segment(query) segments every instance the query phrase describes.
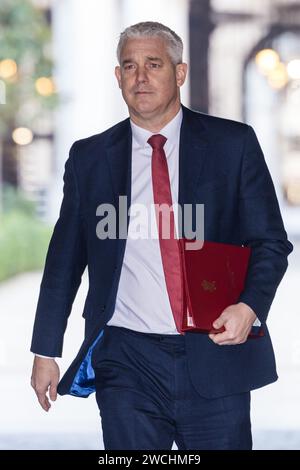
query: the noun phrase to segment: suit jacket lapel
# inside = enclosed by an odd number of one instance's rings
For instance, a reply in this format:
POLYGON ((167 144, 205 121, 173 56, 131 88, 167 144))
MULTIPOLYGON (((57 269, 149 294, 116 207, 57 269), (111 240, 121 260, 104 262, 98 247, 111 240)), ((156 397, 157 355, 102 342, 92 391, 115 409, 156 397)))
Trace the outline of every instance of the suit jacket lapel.
MULTIPOLYGON (((129 118, 127 119, 117 126, 111 137, 106 149, 106 156, 110 172, 116 207, 116 212, 119 218, 119 196, 126 196, 126 211, 127 217, 123 218, 125 220, 120 220, 121 227, 118 227, 119 233, 124 234, 124 230, 128 230, 129 219, 128 210, 131 203, 131 170, 132 154, 131 149, 132 136, 129 118)), ((117 227, 119 224, 119 220, 117 220, 117 227)))
POLYGON ((179 188, 178 201, 182 208, 184 203, 192 203, 196 201, 196 193, 199 178, 204 166, 207 153, 208 141, 205 134, 205 129, 200 118, 187 108, 182 105, 183 113, 183 117, 180 135, 179 162, 179 188))

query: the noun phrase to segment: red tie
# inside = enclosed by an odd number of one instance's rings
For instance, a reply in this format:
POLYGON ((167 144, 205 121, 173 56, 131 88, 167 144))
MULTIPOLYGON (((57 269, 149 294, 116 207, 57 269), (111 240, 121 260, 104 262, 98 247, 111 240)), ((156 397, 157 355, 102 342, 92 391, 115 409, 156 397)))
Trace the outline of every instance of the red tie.
POLYGON ((159 211, 159 206, 164 203, 169 209, 172 205, 172 199, 167 161, 163 146, 168 139, 159 133, 150 137, 148 141, 153 150, 152 155, 152 177, 153 191, 161 254, 167 289, 171 307, 178 332, 182 333, 183 301, 183 285, 179 242, 175 233, 174 214, 173 210, 159 211))

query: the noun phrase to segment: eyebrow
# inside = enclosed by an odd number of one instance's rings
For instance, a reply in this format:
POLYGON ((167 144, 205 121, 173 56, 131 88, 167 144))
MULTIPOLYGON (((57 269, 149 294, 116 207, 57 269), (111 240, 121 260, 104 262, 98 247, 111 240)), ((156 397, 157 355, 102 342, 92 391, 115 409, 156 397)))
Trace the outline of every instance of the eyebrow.
POLYGON ((157 57, 147 56, 147 59, 151 61, 158 61, 162 63, 163 63, 163 60, 161 58, 157 57))
MULTIPOLYGON (((163 60, 161 58, 157 57, 147 56, 146 59, 151 61, 155 61, 158 62, 163 63, 163 60)), ((123 60, 121 65, 123 66, 129 63, 133 63, 135 62, 134 60, 129 58, 130 59, 127 59, 123 60)))
POLYGON ((127 60, 123 60, 121 64, 122 66, 128 63, 130 63, 135 62, 131 59, 125 59, 127 60))

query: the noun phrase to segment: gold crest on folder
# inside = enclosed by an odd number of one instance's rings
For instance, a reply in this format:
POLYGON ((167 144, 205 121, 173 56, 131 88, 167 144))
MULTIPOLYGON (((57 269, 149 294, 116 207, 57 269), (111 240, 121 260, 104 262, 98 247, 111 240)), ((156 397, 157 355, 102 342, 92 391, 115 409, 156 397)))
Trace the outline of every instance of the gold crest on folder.
POLYGON ((206 291, 213 292, 216 290, 216 281, 209 281, 204 279, 201 283, 202 288, 206 291))

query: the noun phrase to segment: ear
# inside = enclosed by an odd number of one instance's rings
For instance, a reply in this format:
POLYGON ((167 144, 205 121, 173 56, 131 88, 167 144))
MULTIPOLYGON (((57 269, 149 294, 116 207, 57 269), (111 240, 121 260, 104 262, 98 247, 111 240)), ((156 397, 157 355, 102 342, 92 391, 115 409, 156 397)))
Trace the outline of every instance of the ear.
POLYGON ((117 79, 120 90, 122 88, 121 83, 121 70, 120 66, 116 66, 115 69, 115 75, 117 79))
POLYGON ((184 84, 186 78, 187 72, 188 67, 186 63, 181 63, 176 65, 176 78, 177 86, 180 87, 184 84))

